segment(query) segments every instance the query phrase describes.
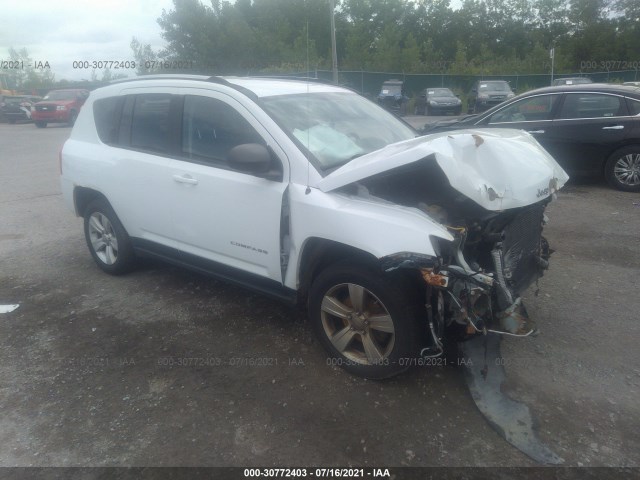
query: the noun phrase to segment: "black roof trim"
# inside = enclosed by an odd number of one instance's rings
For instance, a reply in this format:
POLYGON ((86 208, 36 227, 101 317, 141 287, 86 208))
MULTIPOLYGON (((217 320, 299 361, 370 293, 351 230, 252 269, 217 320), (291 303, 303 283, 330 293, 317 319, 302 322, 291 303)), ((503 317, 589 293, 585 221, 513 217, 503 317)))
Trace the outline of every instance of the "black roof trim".
POLYGON ((210 76, 206 81, 223 85, 231 88, 243 94, 255 102, 259 101, 258 100, 258 96, 252 91, 243 87, 234 84, 222 77, 214 76, 210 76))

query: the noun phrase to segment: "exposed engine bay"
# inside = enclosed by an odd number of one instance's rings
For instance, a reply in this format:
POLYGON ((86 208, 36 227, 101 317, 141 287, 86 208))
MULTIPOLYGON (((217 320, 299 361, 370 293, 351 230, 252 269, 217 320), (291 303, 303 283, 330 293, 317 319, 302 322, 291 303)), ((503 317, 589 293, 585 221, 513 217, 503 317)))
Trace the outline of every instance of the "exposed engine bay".
POLYGON ((426 287, 425 302, 433 344, 423 351, 424 356, 442 354, 442 339, 445 334, 454 335, 456 340, 466 339, 476 334, 491 332, 525 337, 536 331, 535 325, 529 319, 520 297, 521 293, 541 276, 547 267, 551 251, 541 232, 546 219, 544 212, 551 196, 528 206, 499 211, 488 211, 451 187, 444 173, 431 157, 422 161, 376 175, 349 186, 349 193, 365 198, 391 202, 418 209, 446 228, 455 240, 451 243, 437 238, 437 258, 426 258, 408 255, 404 259, 397 256, 385 258, 382 267, 389 271, 398 268, 412 269, 419 273, 426 287))

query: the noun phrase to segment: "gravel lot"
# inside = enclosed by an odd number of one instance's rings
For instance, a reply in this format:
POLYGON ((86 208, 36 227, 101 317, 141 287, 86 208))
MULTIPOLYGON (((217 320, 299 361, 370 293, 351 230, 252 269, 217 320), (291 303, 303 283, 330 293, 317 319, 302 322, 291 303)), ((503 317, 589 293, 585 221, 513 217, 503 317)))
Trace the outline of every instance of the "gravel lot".
MULTIPOLYGON (((83 241, 82 222, 64 207, 58 183, 58 152, 71 130, 66 126, 0 125, 0 304, 20 303, 16 311, 0 316, 0 466, 212 466, 289 465, 360 466, 534 466, 534 462, 501 439, 480 416, 464 384, 462 368, 456 365, 421 367, 391 381, 373 382, 355 378, 328 363, 302 316, 271 300, 201 276, 156 263, 147 263, 129 276, 113 278, 98 271, 83 241)), ((640 466, 640 360, 638 344, 640 337, 640 195, 614 191, 599 183, 575 183, 564 188, 548 210, 547 236, 555 251, 550 269, 540 283, 540 294, 526 297, 529 313, 540 325, 541 335, 528 339, 505 339, 503 346, 510 395, 528 404, 539 425, 539 436, 571 466, 640 466)))

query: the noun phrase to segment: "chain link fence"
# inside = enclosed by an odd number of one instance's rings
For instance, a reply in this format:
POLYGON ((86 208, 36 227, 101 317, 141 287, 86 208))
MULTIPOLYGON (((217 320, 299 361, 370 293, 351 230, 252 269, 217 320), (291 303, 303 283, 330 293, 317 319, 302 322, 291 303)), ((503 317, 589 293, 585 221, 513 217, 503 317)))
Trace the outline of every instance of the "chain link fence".
MULTIPOLYGON (((340 84, 348 87, 370 98, 375 97, 380 91, 381 86, 384 81, 392 79, 403 80, 406 94, 411 97, 416 95, 425 88, 446 87, 464 97, 469 91, 474 81, 498 79, 508 81, 515 93, 520 93, 537 88, 551 85, 552 78, 550 74, 498 75, 479 76, 475 75, 425 74, 414 74, 362 71, 339 71, 338 76, 340 84)), ((553 79, 565 77, 589 77, 593 82, 620 83, 628 81, 640 81, 640 70, 617 70, 617 71, 565 73, 553 75, 553 79)), ((298 72, 279 76, 306 76, 332 83, 333 75, 331 70, 316 70, 309 72, 298 72)))

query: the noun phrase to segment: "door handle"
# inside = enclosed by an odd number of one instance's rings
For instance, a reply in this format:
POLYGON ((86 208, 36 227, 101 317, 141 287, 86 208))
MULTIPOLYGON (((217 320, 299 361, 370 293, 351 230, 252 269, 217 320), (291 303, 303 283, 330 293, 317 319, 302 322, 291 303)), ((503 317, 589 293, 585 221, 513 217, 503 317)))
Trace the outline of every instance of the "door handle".
POLYGON ((187 174, 183 175, 173 175, 174 182, 175 181, 179 183, 184 183, 188 184, 197 185, 198 184, 198 180, 194 178, 187 174))
POLYGON ((604 130, 620 130, 624 129, 624 126, 622 125, 616 125, 614 126, 609 126, 601 128, 604 130))
POLYGON ((533 134, 544 134, 545 132, 545 130, 531 130, 533 131, 528 131, 528 133, 533 134))

